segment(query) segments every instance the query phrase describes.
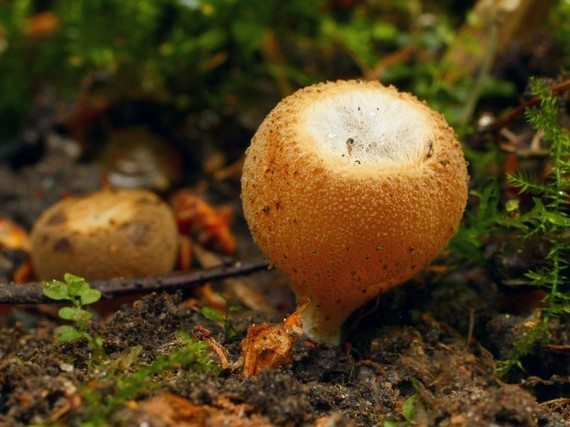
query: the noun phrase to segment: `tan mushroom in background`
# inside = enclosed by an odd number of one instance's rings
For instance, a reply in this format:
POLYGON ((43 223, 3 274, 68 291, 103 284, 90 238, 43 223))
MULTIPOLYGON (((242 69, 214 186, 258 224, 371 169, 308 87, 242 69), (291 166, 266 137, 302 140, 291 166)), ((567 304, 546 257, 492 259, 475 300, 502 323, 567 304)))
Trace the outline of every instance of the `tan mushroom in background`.
POLYGON ((137 189, 123 190, 106 189, 81 197, 67 198, 57 203, 45 211, 34 225, 31 235, 31 254, 34 271, 40 280, 61 279, 64 273, 68 272, 88 279, 107 279, 115 277, 140 277, 160 275, 170 272, 175 264, 178 251, 178 230, 172 211, 159 197, 150 191, 137 189))
POLYGON ((310 300, 302 315, 305 334, 319 342, 339 344, 341 326, 352 312, 382 292, 409 279, 430 262, 445 246, 456 230, 466 205, 468 176, 463 152, 454 132, 443 117, 413 96, 375 82, 339 81, 314 85, 300 90, 280 102, 260 126, 247 152, 242 176, 242 197, 245 216, 255 240, 265 254, 292 282, 298 301, 310 300))

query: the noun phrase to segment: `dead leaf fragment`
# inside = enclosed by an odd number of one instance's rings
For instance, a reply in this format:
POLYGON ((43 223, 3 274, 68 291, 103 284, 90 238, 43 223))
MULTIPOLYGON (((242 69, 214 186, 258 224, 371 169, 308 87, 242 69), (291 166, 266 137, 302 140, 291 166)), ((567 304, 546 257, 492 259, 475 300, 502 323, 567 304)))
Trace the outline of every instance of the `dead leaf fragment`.
MULTIPOLYGON (((243 279, 233 278, 226 278, 224 282, 228 291, 229 291, 242 303, 250 309, 267 313, 274 313, 275 309, 269 302, 264 294, 254 289, 246 283, 243 279)), ((197 262, 204 268, 210 268, 219 266, 225 264, 221 256, 204 248, 204 247, 196 243, 193 247, 193 252, 197 262)), ((217 309, 225 313, 227 306, 227 301, 219 296, 219 294, 215 294, 212 289, 207 286, 203 287, 201 296, 205 300, 204 304, 217 309)))
POLYGON ((33 39, 40 40, 46 39, 54 35, 60 27, 60 19, 56 14, 50 11, 45 11, 34 14, 29 17, 24 28, 24 33, 29 37, 33 39))
POLYGON ((148 415, 153 418, 162 422, 167 425, 181 427, 220 427, 224 426, 245 427, 268 427, 273 425, 267 418, 260 415, 254 414, 249 415, 242 411, 231 411, 221 410, 215 407, 204 405, 196 405, 185 399, 168 393, 164 393, 155 397, 148 399, 140 404, 140 408, 148 415))
POLYGON ((236 243, 235 238, 230 230, 229 225, 233 214, 231 208, 226 206, 215 208, 208 203, 199 195, 195 191, 188 189, 182 189, 175 193, 171 200, 172 207, 181 233, 187 235, 194 237, 198 242, 207 246, 213 246, 220 249, 225 254, 231 254, 235 252, 236 243))
POLYGON ((24 228, 7 218, 0 218, 0 248, 17 249, 22 250, 29 253, 30 249, 29 237, 24 228))
POLYGON ((205 342, 209 345, 211 350, 215 353, 219 360, 222 371, 232 370, 233 366, 230 360, 228 352, 225 347, 214 338, 209 330, 201 326, 196 326, 194 330, 192 335, 194 339, 205 342))
POLYGON ((303 334, 303 328, 301 320, 301 315, 300 310, 290 315, 281 324, 271 324, 265 323, 252 326, 248 329, 247 337, 242 341, 242 352, 244 360, 242 375, 248 377, 256 374, 265 369, 278 368, 288 363, 291 357, 291 349, 293 345, 303 334))

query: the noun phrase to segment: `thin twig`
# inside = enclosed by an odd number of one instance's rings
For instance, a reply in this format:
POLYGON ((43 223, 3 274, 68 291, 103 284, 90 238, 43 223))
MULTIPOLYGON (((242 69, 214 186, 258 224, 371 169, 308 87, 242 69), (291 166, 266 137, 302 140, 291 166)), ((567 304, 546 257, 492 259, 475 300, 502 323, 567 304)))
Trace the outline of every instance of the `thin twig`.
MULTIPOLYGON (((269 262, 265 260, 247 263, 237 263, 198 271, 174 273, 170 275, 145 278, 120 278, 104 280, 89 281, 92 287, 102 292, 105 298, 112 298, 125 295, 161 290, 174 290, 236 276, 245 275, 268 269, 269 262)), ((29 304, 55 302, 44 295, 41 283, 10 284, 0 283, 0 303, 15 304, 29 304)))
MULTIPOLYGON (((541 98, 537 95, 532 97, 531 99, 523 103, 518 107, 504 115, 504 116, 497 120, 489 126, 483 129, 481 133, 494 133, 500 131, 503 127, 507 126, 510 122, 523 114, 526 109, 539 103, 541 98)), ((557 94, 566 90, 570 89, 570 78, 560 83, 552 86, 551 89, 553 94, 557 94)))

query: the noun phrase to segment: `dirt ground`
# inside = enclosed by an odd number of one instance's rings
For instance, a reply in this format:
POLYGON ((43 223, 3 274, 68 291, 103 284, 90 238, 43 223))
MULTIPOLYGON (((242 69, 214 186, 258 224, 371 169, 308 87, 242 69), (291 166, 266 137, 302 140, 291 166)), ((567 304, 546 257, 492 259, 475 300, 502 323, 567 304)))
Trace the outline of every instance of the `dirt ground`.
MULTIPOLYGON (((478 267, 445 258, 401 288, 394 289, 353 316, 348 325, 346 343, 340 347, 319 346, 302 339, 294 343, 289 363, 245 378, 238 368, 197 374, 178 365, 149 376, 129 398, 112 408, 104 425, 123 426, 403 426, 530 426, 561 427, 570 425, 570 325, 559 322, 552 325, 552 341, 539 347, 523 364, 526 370, 517 369, 500 381, 496 375, 497 360, 506 357, 532 321, 532 313, 511 302, 533 296, 498 288, 494 280, 478 267), (442 276, 441 269, 454 272, 442 276)), ((0 426, 51 425, 90 425, 89 413, 104 407, 120 388, 120 380, 142 366, 148 366, 180 344, 176 333, 183 331, 196 337, 207 334, 224 348, 230 364, 237 367, 241 352, 240 344, 249 326, 263 322, 279 322, 294 309, 293 297, 284 278, 275 270, 213 283, 213 288, 230 296, 230 305, 242 308, 229 314, 230 325, 236 333, 228 337, 222 325, 207 319, 200 311, 205 296, 196 287, 170 294, 159 292, 125 300, 99 302, 90 333, 101 338, 109 360, 103 365, 92 367, 90 349, 84 339, 67 343, 54 341, 53 329, 61 323, 54 305, 3 306, 0 321, 0 426), (252 304, 245 293, 237 291, 236 281, 264 299, 265 305, 252 304)), ((40 161, 15 170, 7 166, 0 166, 0 216, 9 218, 29 229, 41 211, 64 195, 89 192, 101 186, 99 162, 77 162, 61 146, 49 145, 40 161)), ((236 180, 209 187, 213 200, 223 200, 234 207, 233 231, 237 238, 238 251, 234 259, 244 261, 262 258, 250 239, 239 209, 239 187, 236 180)), ((26 256, 21 250, 0 249, 0 281, 7 282, 26 256)), ((210 350, 211 363, 220 364, 219 355, 210 350)))

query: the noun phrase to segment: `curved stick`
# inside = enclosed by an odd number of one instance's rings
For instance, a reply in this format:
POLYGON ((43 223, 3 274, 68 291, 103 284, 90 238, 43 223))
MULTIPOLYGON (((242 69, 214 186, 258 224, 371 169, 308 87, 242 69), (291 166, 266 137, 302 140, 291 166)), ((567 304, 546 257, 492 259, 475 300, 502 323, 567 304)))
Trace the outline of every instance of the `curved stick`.
MULTIPOLYGON (((111 298, 126 295, 159 290, 173 290, 201 284, 211 281, 249 274, 268 269, 269 265, 267 260, 244 263, 239 262, 198 271, 174 273, 170 275, 142 278, 119 278, 107 280, 97 280, 89 282, 93 288, 102 292, 105 298, 111 298)), ((0 303, 9 304, 29 304, 57 302, 46 297, 43 293, 43 287, 41 283, 34 282, 24 284, 0 283, 0 303)))
MULTIPOLYGON (((539 103, 540 101, 540 96, 533 96, 533 97, 507 113, 490 125, 481 131, 481 133, 489 132, 494 133, 500 131, 504 127, 508 125, 511 121, 517 118, 523 114, 526 109, 539 103)), ((569 79, 562 82, 551 87, 553 94, 557 94, 566 90, 570 89, 570 79, 569 79)))

